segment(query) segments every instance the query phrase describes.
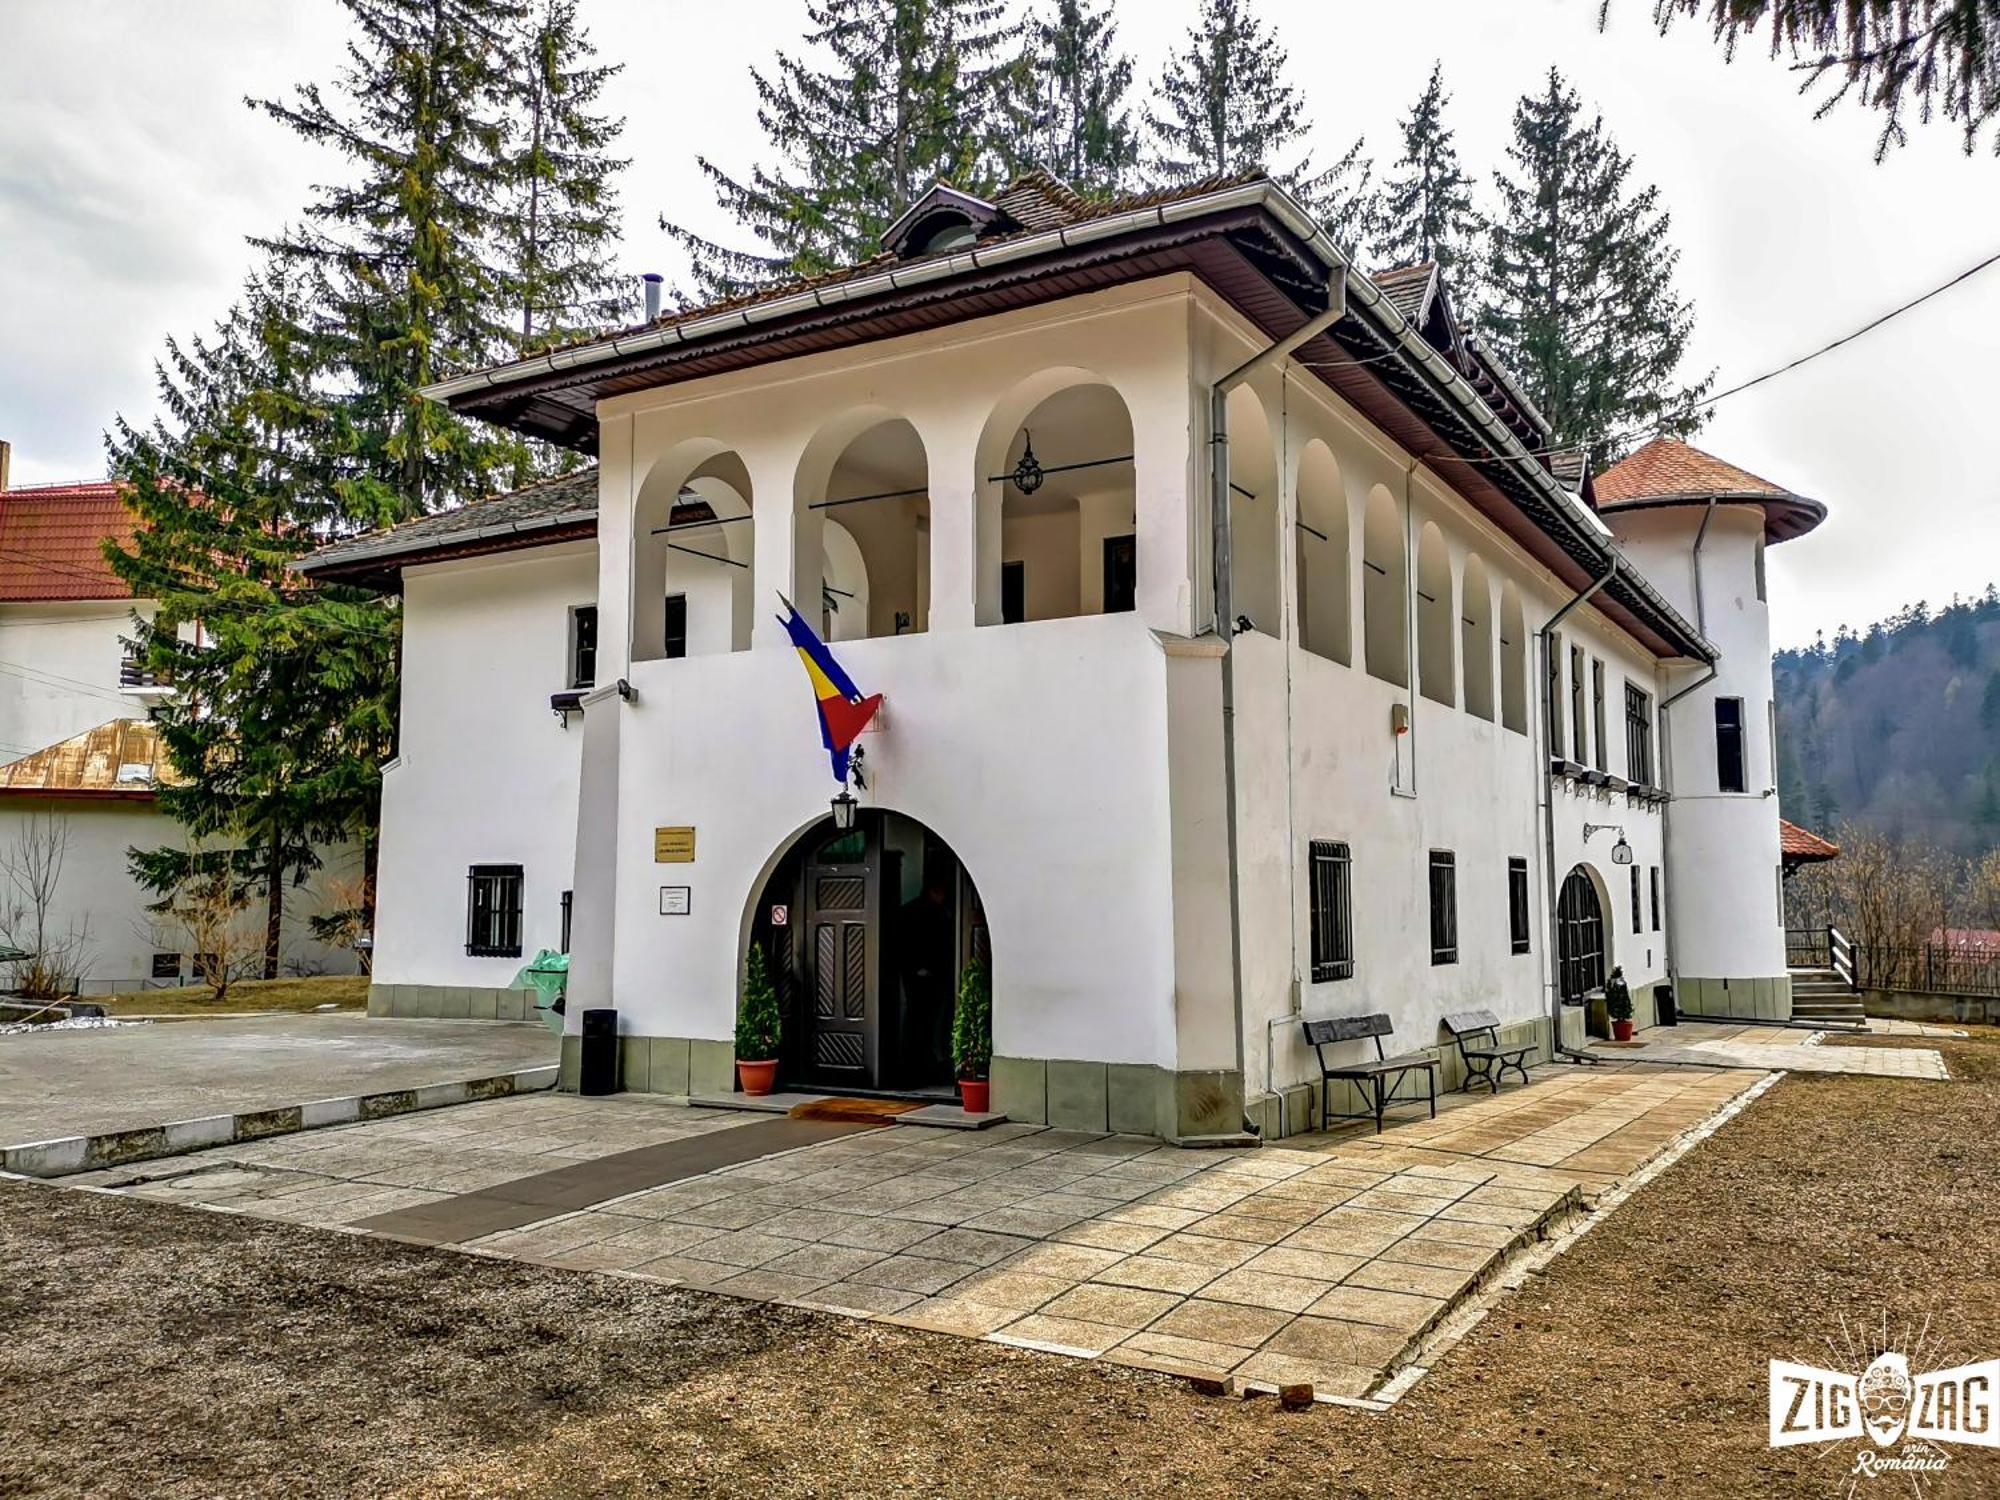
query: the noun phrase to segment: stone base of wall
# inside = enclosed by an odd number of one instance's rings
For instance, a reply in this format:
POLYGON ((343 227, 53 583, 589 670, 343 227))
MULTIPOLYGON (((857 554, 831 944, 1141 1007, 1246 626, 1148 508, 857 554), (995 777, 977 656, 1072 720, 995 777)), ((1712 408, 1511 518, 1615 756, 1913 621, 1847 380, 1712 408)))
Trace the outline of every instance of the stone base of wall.
POLYGON ((367 1010, 370 1016, 435 1019, 477 1019, 519 1022, 538 1020, 534 991, 503 988, 377 983, 370 985, 367 1010))
MULTIPOLYGON (((733 1041, 623 1035, 619 1037, 619 1087, 621 1091, 679 1096, 733 1092, 736 1087, 733 1041)), ((558 1089, 574 1092, 577 1087, 581 1037, 573 1032, 561 1036, 558 1089)))
POLYGON ((1868 990, 1860 993, 1867 1016, 1951 1025, 2000 1023, 2000 997, 1959 996, 1928 992, 1868 990))
POLYGON ((991 1071, 993 1109, 1012 1120, 1076 1130, 1157 1136, 1168 1140, 1240 1134, 1244 1115, 1241 1077, 1232 1070, 1175 1071, 1153 1065, 994 1056, 991 1071))
POLYGON ((1790 975, 1709 979, 1682 975, 1675 983, 1674 992, 1679 1014, 1690 1019, 1783 1022, 1792 1019, 1790 975))

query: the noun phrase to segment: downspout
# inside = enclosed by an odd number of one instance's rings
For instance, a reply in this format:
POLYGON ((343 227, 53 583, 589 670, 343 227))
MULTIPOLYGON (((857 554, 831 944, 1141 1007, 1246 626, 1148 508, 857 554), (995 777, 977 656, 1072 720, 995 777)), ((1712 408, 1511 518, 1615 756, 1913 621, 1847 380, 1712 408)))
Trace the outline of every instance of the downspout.
MULTIPOLYGON (((1669 873, 1668 891, 1669 914, 1663 930, 1665 970, 1677 996, 1679 983, 1674 928, 1679 906, 1671 885, 1672 860, 1671 855, 1673 820, 1670 812, 1674 790, 1673 742, 1667 712, 1676 702, 1715 679, 1719 672, 1719 658, 1708 663, 1704 672, 1678 691, 1663 697, 1660 708, 1660 759, 1663 791, 1667 794, 1667 803, 1662 812, 1662 861, 1669 873)), ((1690 553, 1697 631, 1706 641, 1705 600, 1701 562, 1706 534, 1718 502, 1713 496, 1708 501, 1690 553)))
MULTIPOLYGON (((1216 637, 1223 643, 1220 684, 1224 766, 1225 842, 1229 911, 1231 986, 1235 1064, 1240 1088, 1247 1082, 1244 1028, 1243 960, 1236 771, 1233 638, 1235 634, 1232 579, 1230 470, 1228 449, 1227 396, 1259 369, 1290 354, 1337 322, 1346 312, 1346 265, 1340 264, 1328 281, 1328 306, 1288 336, 1268 346, 1217 380, 1210 389, 1210 488, 1216 637)), ((1254 1134, 1246 1114, 1242 1124, 1246 1133, 1254 1134)))
MULTIPOLYGON (((1544 861, 1547 908, 1550 925, 1548 949, 1551 960, 1559 963, 1560 943, 1559 897, 1556 869, 1557 859, 1549 765, 1556 749, 1544 739, 1544 753, 1537 771, 1544 813, 1544 861)), ((1540 645, 1538 654, 1543 699, 1542 732, 1545 736, 1553 718, 1555 688, 1551 668, 1553 633, 1566 617, 1610 583, 1623 562, 1620 554, 1614 551, 1605 572, 1561 607, 1537 632, 1540 645)), ((1596 1064, 1600 1059, 1562 1044, 1562 1003, 1558 968, 1550 986, 1551 1056, 1596 1064)))

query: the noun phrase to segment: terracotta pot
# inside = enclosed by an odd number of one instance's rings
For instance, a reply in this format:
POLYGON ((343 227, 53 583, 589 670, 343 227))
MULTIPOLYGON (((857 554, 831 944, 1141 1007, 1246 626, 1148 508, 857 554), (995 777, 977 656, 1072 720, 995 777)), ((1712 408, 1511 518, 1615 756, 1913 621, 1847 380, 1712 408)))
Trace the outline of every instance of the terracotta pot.
POLYGON ((1635 1030, 1635 1022, 1629 1019, 1623 1020, 1614 1020, 1612 1024, 1614 1039, 1622 1042, 1632 1040, 1635 1030))
POLYGON ((990 1081, 986 1079, 960 1079, 959 1084, 962 1106, 967 1113, 982 1114, 990 1112, 990 1081))
POLYGON ((778 1061, 774 1059, 758 1061, 746 1061, 738 1059, 736 1065, 741 1091, 748 1095, 757 1096, 770 1094, 774 1090, 778 1061))

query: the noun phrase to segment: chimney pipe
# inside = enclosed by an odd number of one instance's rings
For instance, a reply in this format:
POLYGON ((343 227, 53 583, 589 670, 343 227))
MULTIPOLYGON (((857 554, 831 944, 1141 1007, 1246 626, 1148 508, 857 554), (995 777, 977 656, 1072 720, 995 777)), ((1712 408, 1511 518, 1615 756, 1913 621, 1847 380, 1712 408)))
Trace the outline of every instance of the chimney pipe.
POLYGON ((8 489, 11 454, 11 444, 5 440, 0 440, 0 493, 8 489))
POLYGON ((643 274, 646 322, 651 323, 659 318, 661 307, 662 277, 660 273, 649 272, 643 274))

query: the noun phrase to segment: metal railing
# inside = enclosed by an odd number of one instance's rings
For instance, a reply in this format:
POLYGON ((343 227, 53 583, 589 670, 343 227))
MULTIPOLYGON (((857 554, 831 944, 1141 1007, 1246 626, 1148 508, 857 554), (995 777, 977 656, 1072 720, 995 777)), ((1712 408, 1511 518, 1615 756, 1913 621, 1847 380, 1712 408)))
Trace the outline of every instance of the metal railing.
POLYGON ((119 683, 121 689, 132 690, 165 687, 170 684, 167 678, 146 668, 141 659, 129 656, 120 660, 119 683))
POLYGON ((1786 960, 1788 968, 1801 969, 1824 969, 1832 967, 1829 937, 1833 929, 1828 926, 1786 929, 1786 960))
POLYGON ((1852 984, 1861 989, 1920 992, 1978 997, 2000 997, 2000 950, 1933 944, 1914 945, 1856 944, 1852 948, 1852 984))
POLYGON ((1857 988, 1853 945, 1837 927, 1829 925, 1827 929, 1827 947, 1830 967, 1846 983, 1850 990, 1857 988))

